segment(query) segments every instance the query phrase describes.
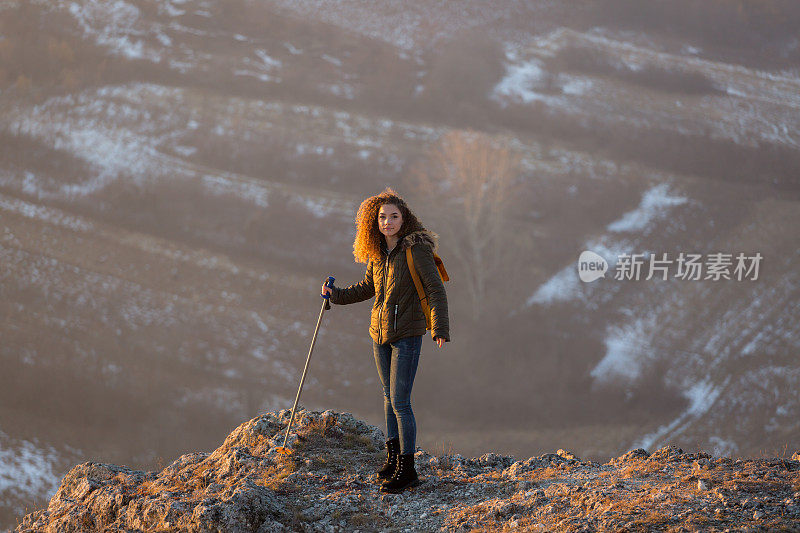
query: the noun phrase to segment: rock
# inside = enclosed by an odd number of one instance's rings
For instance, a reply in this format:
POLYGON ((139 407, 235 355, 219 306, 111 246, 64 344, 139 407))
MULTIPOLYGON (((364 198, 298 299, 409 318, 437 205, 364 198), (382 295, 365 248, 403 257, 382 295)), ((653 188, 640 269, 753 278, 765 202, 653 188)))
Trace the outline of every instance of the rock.
POLYGON ((516 509, 516 507, 514 503, 506 501, 500 501, 490 506, 489 513, 497 519, 501 519, 508 516, 512 515, 516 509))
POLYGON ((608 464, 614 465, 618 465, 632 460, 644 459, 648 458, 650 454, 646 450, 639 448, 640 449, 635 449, 628 452, 623 455, 611 460, 608 464))
POLYGON ((99 484, 93 480, 88 478, 84 478, 73 491, 73 496, 77 499, 84 499, 89 493, 98 488, 99 484))
POLYGON ((503 456, 493 453, 487 453, 477 458, 477 465, 487 467, 496 468, 494 467, 504 468, 514 463, 514 458, 510 456, 503 456))
POLYGON ((571 452, 563 450, 564 449, 560 449, 558 450, 557 450, 556 454, 568 460, 575 460, 579 461, 579 460, 575 454, 571 452))
POLYGON ((382 432, 347 413, 309 411, 299 408, 289 438, 294 454, 278 455, 275 443, 282 440, 289 417, 288 410, 265 414, 239 425, 213 453, 186 453, 159 472, 141 472, 113 465, 89 463, 76 466, 67 474, 47 507, 25 516, 17 528, 17 533, 105 531, 258 532, 387 530, 400 531, 519 530, 620 531, 641 529, 643 517, 669 509, 675 531, 690 531, 700 517, 726 523, 753 518, 779 530, 800 531, 799 468, 786 467, 794 462, 784 460, 712 461, 702 453, 686 454, 676 447, 665 447, 648 456, 644 449, 632 450, 603 466, 580 461, 573 453, 564 450, 520 460, 490 452, 474 458, 446 454, 434 457, 419 448, 414 452, 423 484, 398 494, 381 493, 373 475, 382 459, 373 444, 384 445, 382 432), (700 492, 685 491, 681 498, 671 496, 678 484, 695 483, 700 492), (616 505, 627 499, 631 505, 616 505))
POLYGON ((669 445, 661 448, 653 453, 648 459, 654 461, 661 461, 670 462, 678 460, 683 456, 683 450, 673 445, 669 445))

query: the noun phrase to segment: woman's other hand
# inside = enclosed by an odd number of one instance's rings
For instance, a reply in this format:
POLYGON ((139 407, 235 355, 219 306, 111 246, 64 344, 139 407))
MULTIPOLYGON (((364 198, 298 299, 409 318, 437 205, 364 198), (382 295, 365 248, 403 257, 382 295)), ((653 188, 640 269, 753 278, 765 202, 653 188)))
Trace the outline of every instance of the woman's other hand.
POLYGON ((436 337, 434 340, 440 348, 443 346, 446 341, 443 337, 436 337))

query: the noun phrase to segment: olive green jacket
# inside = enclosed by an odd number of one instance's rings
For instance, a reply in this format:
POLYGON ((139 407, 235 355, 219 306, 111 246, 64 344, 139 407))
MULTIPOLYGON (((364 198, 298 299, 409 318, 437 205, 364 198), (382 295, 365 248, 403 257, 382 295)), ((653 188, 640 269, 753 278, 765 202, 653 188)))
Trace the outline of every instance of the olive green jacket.
POLYGON ((332 287, 330 302, 341 305, 355 303, 375 297, 371 311, 370 334, 374 341, 379 344, 395 341, 403 337, 422 335, 427 331, 426 320, 418 294, 408 266, 405 249, 410 247, 413 259, 431 309, 431 334, 433 338, 441 337, 450 342, 447 298, 444 286, 432 254, 437 248, 437 234, 426 230, 406 234, 388 254, 383 248, 381 261, 369 260, 363 281, 344 288, 332 287))

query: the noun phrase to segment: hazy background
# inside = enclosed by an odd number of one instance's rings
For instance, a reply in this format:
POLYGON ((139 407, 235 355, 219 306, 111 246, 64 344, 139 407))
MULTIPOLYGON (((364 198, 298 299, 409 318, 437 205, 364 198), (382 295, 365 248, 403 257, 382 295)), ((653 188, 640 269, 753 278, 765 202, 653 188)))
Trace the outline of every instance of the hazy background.
MULTIPOLYGON (((425 339, 413 396, 420 448, 473 456, 492 451, 524 458, 564 448, 601 461, 634 448, 671 444, 728 455, 790 455, 800 436, 800 231, 800 7, 795 1, 747 0, 458 1, 164 0, 4 1, 0 13, 0 527, 45 504, 70 466, 88 460, 154 470, 187 451, 212 450, 241 422, 264 411, 291 407, 319 309, 321 281, 334 274, 340 287, 361 280, 365 267, 352 261, 353 217, 360 201, 390 185, 404 195, 426 226, 442 235, 440 251, 453 280, 447 284, 452 341, 442 349, 425 339), (619 253, 762 253, 757 281, 614 280, 612 275, 588 285, 577 280, 577 257, 589 248, 613 263, 619 253)), ((326 312, 300 405, 348 412, 383 428, 382 399, 368 334, 369 302, 326 312)))

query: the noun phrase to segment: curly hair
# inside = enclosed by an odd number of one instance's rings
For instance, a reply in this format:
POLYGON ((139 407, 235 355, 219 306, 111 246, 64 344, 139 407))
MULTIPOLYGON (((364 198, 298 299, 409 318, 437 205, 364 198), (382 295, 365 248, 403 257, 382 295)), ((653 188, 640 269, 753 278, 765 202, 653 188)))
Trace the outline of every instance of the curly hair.
POLYGON ((384 237, 378 227, 377 218, 381 205, 392 204, 398 207, 402 216, 403 222, 397 234, 399 240, 410 233, 425 229, 398 193, 388 186, 384 191, 377 195, 369 197, 362 202, 356 214, 355 221, 357 229, 353 249, 355 261, 361 263, 366 263, 371 259, 375 261, 381 261, 381 247, 384 237))

